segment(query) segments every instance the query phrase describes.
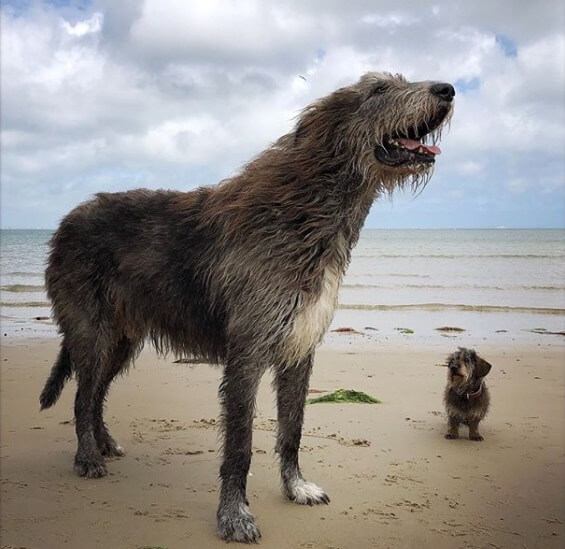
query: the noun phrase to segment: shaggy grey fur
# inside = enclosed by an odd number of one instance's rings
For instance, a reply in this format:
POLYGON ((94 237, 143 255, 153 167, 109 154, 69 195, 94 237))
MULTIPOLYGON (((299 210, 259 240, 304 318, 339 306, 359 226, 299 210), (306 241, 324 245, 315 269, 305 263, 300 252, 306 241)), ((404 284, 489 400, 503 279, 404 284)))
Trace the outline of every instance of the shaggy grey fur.
POLYGON ((434 141, 452 112, 454 89, 450 84, 430 82, 411 83, 399 76, 369 72, 356 84, 337 90, 304 109, 295 128, 243 168, 240 174, 213 187, 187 192, 137 190, 129 192, 99 195, 67 214, 53 238, 45 281, 62 337, 61 352, 40 398, 42 409, 54 404, 71 373, 78 379, 75 407, 78 448, 73 466, 79 475, 99 478, 107 473, 104 457, 123 454, 109 433, 102 418, 104 400, 113 378, 128 367, 148 337, 159 351, 194 355, 225 366, 220 392, 224 449, 220 472, 221 486, 217 516, 219 536, 227 540, 251 542, 261 537, 246 498, 246 483, 251 457, 252 425, 257 387, 266 368, 274 369, 278 409, 278 450, 284 495, 300 504, 329 503, 324 490, 302 478, 298 458, 305 403, 314 351, 332 320, 341 280, 365 218, 375 197, 403 185, 423 186, 431 174, 435 153, 429 148, 414 149, 414 140, 434 141))

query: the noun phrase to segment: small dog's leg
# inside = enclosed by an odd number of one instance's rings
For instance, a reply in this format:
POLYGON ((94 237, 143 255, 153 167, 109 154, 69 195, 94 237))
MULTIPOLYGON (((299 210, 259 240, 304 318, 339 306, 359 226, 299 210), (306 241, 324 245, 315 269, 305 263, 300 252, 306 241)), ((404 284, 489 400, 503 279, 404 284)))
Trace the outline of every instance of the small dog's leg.
POLYGON ((315 484, 304 479, 300 471, 298 456, 304 416, 304 411, 313 361, 313 353, 298 364, 286 367, 276 372, 275 382, 277 391, 278 425, 277 450, 279 454, 283 494, 289 499, 297 503, 310 505, 322 503, 328 504, 330 500, 324 490, 315 484))
POLYGON ((246 484, 251 461, 252 429, 256 394, 259 381, 264 370, 253 364, 243 364, 241 358, 237 360, 228 360, 220 388, 220 397, 222 405, 224 445, 224 454, 220 472, 221 485, 219 506, 217 513, 217 524, 219 536, 226 541, 257 542, 261 535, 254 518, 250 511, 246 494, 246 484))
POLYGON ((479 421, 474 421, 469 423, 469 439, 475 441, 483 441, 484 439, 482 435, 480 434, 478 429, 479 425, 479 421))
POLYGON ((447 439, 457 439, 459 436, 459 431, 460 421, 453 417, 454 416, 449 416, 448 421, 448 431, 445 435, 446 440, 447 439))

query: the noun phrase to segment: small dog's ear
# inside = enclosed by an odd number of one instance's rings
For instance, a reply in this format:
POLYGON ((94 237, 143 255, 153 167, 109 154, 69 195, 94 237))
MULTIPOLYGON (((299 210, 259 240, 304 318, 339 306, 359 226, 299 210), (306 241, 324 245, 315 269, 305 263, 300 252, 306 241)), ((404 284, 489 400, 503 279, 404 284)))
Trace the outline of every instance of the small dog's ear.
POLYGON ((480 357, 477 356, 476 370, 478 378, 479 377, 485 377, 490 371, 492 367, 492 365, 480 357))

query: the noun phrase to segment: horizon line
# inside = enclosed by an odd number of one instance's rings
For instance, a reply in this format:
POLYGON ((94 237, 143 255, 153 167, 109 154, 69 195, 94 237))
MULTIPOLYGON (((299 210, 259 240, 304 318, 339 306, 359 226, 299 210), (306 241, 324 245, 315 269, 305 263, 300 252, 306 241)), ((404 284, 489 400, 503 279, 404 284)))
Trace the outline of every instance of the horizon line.
MULTIPOLYGON (((365 226, 360 230, 564 230, 565 226, 541 227, 530 226, 524 227, 515 227, 499 226, 495 227, 491 226, 481 227, 403 227, 373 227, 365 226)), ((55 231, 58 227, 45 227, 41 228, 21 227, 0 227, 0 231, 15 230, 30 231, 34 230, 39 231, 55 231)))

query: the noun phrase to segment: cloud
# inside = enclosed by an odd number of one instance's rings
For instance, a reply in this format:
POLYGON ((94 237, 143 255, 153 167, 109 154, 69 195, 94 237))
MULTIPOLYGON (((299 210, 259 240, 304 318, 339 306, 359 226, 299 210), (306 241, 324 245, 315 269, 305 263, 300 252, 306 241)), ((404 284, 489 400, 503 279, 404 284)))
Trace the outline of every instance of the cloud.
MULTIPOLYGON (((335 0, 279 1, 242 0, 238 2, 162 0, 96 0, 91 3, 3 2, 1 46, 2 150, 2 222, 4 226, 52 226, 71 207, 99 190, 119 190, 140 186, 188 189, 227 177, 291 127, 299 110, 316 98, 354 81, 367 70, 399 72, 414 80, 441 79, 457 83, 456 113, 449 134, 444 137, 436 174, 423 195, 410 206, 410 217, 398 212, 404 203, 401 196, 395 209, 399 221, 426 226, 444 215, 445 223, 457 225, 461 217, 452 212, 457 201, 469 199, 469 193, 482 192, 488 201, 511 201, 519 224, 565 223, 565 207, 556 209, 555 204, 563 201, 565 127, 564 8, 557 2, 524 3, 517 15, 514 1, 470 2, 441 0, 432 5, 411 0, 398 4, 361 0, 346 3, 335 0), (534 204, 524 202, 535 189, 541 198, 534 204)), ((379 203, 368 221, 379 224, 379 203)), ((497 204, 491 203, 492 215, 497 215, 497 204)))
POLYGON ((96 12, 88 19, 73 24, 63 19, 61 23, 68 35, 72 37, 83 37, 89 34, 98 34, 102 28, 103 18, 103 13, 96 12))

